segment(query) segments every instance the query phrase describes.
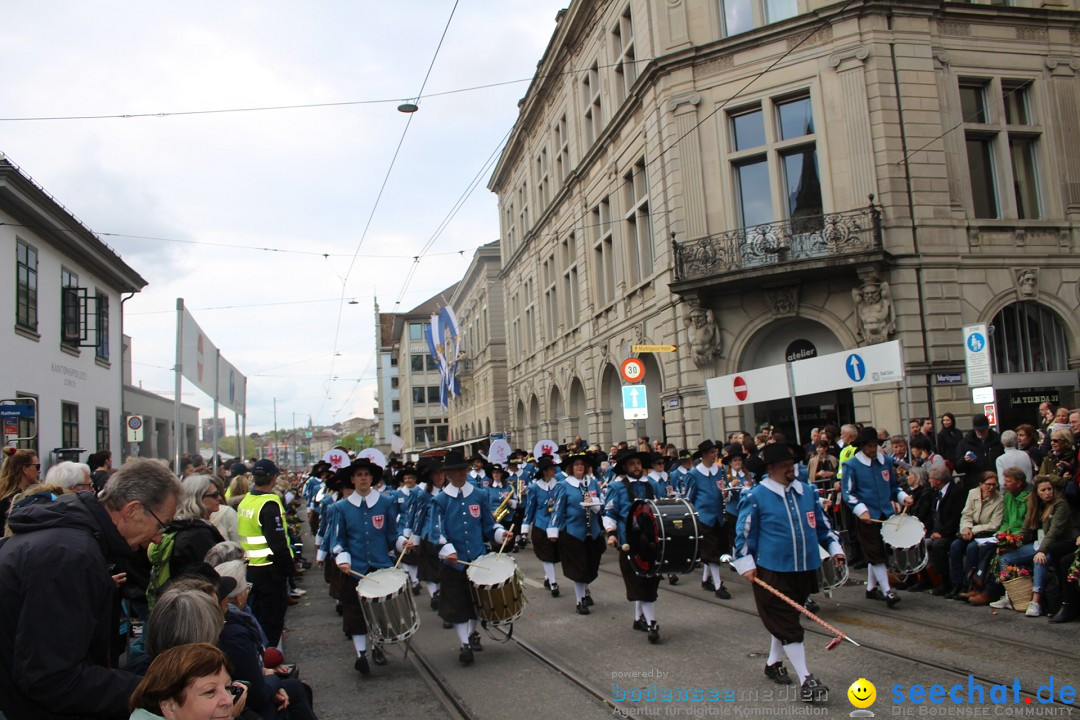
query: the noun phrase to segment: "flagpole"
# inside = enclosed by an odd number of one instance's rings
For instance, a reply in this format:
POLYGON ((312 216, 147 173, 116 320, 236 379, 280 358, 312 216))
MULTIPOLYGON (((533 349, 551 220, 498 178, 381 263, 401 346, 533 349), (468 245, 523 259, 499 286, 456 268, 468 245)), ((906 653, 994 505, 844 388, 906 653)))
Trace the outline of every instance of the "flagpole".
POLYGON ((220 378, 220 368, 221 356, 220 349, 216 349, 215 366, 214 405, 214 415, 212 425, 213 443, 212 441, 213 453, 213 462, 212 466, 214 477, 218 477, 219 463, 219 436, 217 423, 219 412, 220 378))
POLYGON ((182 374, 183 370, 182 361, 183 323, 184 302, 183 298, 177 298, 177 317, 175 371, 174 410, 174 433, 175 439, 174 470, 178 476, 180 472, 180 462, 182 451, 181 446, 182 428, 181 409, 182 387, 182 374))

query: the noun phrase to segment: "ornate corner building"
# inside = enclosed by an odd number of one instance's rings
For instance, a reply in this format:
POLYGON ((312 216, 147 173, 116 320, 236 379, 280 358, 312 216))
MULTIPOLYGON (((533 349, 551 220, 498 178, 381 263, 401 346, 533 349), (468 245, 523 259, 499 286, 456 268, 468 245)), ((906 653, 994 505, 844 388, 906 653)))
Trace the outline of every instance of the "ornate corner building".
MULTIPOLYGON (((974 322, 989 322, 999 417, 1005 428, 1030 420, 1041 398, 1075 405, 1080 354, 1080 259, 1080 0, 996 0, 984 2, 836 0, 575 0, 557 17, 557 27, 521 104, 519 118, 488 186, 499 198, 510 426, 517 446, 579 434, 601 444, 633 436, 667 437, 680 446, 768 422, 791 432, 795 424, 789 400, 715 411, 707 406, 704 384, 707 378, 893 340, 902 340, 912 416, 976 413, 966 384, 953 384, 964 368, 961 327, 974 322), (628 422, 622 417, 619 365, 638 344, 676 344, 676 352, 643 354, 649 420, 628 422)), ((899 431, 904 407, 899 386, 800 397, 798 423, 803 432, 832 420, 860 420, 899 431)))

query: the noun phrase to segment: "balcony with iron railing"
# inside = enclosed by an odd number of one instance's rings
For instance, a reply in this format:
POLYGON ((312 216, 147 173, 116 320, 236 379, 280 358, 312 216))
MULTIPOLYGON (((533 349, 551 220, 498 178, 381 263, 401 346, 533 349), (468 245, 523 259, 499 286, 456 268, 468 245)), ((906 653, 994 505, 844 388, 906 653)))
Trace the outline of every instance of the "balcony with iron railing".
POLYGON ((720 234, 680 243, 674 240, 675 281, 670 288, 675 292, 686 292, 721 285, 731 289, 751 286, 774 276, 812 276, 825 268, 884 260, 881 211, 871 194, 869 207, 857 210, 794 218, 784 221, 725 231, 720 234))

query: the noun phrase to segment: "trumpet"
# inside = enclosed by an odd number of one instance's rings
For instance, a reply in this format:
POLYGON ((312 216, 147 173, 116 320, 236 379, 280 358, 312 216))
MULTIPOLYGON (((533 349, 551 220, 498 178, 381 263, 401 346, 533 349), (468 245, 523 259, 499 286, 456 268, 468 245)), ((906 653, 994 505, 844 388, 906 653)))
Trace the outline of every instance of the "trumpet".
MULTIPOLYGON (((513 489, 500 504, 493 515, 496 522, 500 522, 507 517, 511 511, 510 504, 516 492, 513 489)), ((523 486, 523 481, 519 479, 517 482, 516 493, 520 501, 526 491, 523 486)))

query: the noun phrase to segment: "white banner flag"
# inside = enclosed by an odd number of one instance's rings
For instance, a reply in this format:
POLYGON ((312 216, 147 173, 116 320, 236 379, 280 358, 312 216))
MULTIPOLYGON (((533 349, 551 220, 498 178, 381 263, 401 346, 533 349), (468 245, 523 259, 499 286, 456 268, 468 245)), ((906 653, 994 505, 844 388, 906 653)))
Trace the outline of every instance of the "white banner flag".
POLYGON ((182 340, 181 359, 183 376, 212 398, 215 390, 215 366, 217 349, 209 340, 185 307, 182 311, 182 340))
POLYGON ((246 415, 246 378, 230 363, 223 356, 220 361, 219 376, 219 402, 224 406, 241 415, 246 415))

